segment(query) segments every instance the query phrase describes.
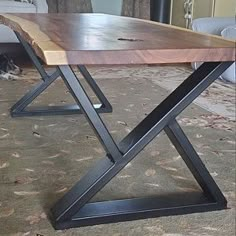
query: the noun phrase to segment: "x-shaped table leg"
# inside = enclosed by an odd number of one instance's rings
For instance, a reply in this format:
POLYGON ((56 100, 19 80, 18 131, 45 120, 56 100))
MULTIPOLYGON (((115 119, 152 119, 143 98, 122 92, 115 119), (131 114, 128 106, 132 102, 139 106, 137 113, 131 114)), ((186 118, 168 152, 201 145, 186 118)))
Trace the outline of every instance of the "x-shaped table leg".
POLYGON ((51 211, 51 219, 53 224, 56 229, 63 229, 73 227, 131 220, 151 217, 182 214, 215 210, 225 209, 228 203, 196 152, 177 122, 175 118, 216 79, 233 63, 231 62, 211 62, 204 64, 188 78, 159 105, 142 121, 117 145, 112 138, 106 127, 94 108, 80 82, 78 82, 76 76, 70 66, 62 66, 58 67, 63 79, 89 122, 107 153, 107 156, 96 164, 66 195, 55 204, 51 211), (89 203, 87 202, 113 178, 150 142, 163 130, 166 132, 170 140, 174 145, 185 162, 203 191, 203 193, 193 193, 175 194, 159 197, 151 197, 89 203))
MULTIPOLYGON (((61 76, 60 72, 57 68, 50 76, 46 71, 40 62, 31 46, 16 32, 18 38, 40 75, 41 75, 42 81, 38 84, 19 100, 11 109, 11 114, 13 117, 26 116, 49 115, 63 115, 80 114, 81 110, 78 104, 72 105, 57 106, 39 107, 27 109, 30 104, 57 79, 61 76)), ((93 104, 94 108, 100 113, 105 113, 112 112, 112 107, 88 71, 83 65, 79 65, 78 69, 92 90, 99 100, 101 102, 98 104, 93 104)), ((70 93, 72 91, 69 89, 70 93)))

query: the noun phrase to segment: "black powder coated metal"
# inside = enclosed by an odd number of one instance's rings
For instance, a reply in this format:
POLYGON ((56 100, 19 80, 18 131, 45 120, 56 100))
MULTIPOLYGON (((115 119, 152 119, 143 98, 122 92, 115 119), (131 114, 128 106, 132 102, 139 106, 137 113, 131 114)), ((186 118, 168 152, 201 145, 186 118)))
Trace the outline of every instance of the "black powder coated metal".
POLYGON ((175 118, 196 98, 228 68, 234 62, 209 62, 202 65, 194 72, 125 137, 119 144, 116 144, 113 139, 98 113, 102 111, 111 111, 111 106, 104 95, 87 70, 85 66, 79 64, 78 69, 102 103, 97 106, 92 104, 85 90, 70 66, 58 66, 55 72, 50 75, 48 75, 40 63, 31 47, 17 34, 20 41, 25 48, 42 77, 43 81, 21 99, 11 110, 13 116, 36 115, 46 115, 71 114, 83 112, 105 150, 107 155, 101 160, 67 193, 51 208, 50 218, 55 229, 64 229, 90 225, 142 219, 152 217, 185 214, 198 212, 213 211, 227 208, 227 202, 222 193, 178 123, 175 118), (89 200, 107 184, 112 179, 156 137, 163 129, 179 153, 201 188, 202 192, 174 193, 163 196, 96 202, 90 203, 89 200), (26 111, 25 108, 54 81, 61 76, 77 104, 74 106, 59 108, 48 108, 44 110, 37 109, 37 110, 26 111))
POLYGON ((72 95, 79 106, 85 115, 92 128, 93 128, 99 140, 103 146, 109 156, 114 161, 121 157, 121 154, 118 148, 104 124, 102 120, 94 108, 88 96, 82 86, 80 82, 73 71, 69 66, 59 66, 59 69, 62 77, 69 90, 70 90, 72 95))
MULTIPOLYGON (((18 39, 26 51, 29 56, 35 67, 38 71, 41 76, 42 81, 32 89, 23 96, 11 109, 11 116, 14 117, 32 116, 61 115, 81 114, 82 112, 80 108, 77 104, 73 105, 56 106, 44 107, 32 107, 28 110, 27 108, 33 101, 57 79, 61 76, 59 70, 57 69, 49 75, 45 70, 35 53, 31 46, 16 32, 15 33, 18 39)), ((80 72, 86 81, 90 86, 92 90, 99 100, 101 104, 93 104, 94 108, 100 113, 108 113, 112 112, 112 106, 106 98, 88 71, 84 66, 80 65, 79 64, 78 68, 80 72)))
MULTIPOLYGON (((204 64, 188 78, 159 105, 118 144, 115 149, 119 154, 115 156, 110 152, 105 158, 100 161, 61 199, 57 202, 51 210, 51 221, 56 229, 63 229, 82 226, 123 221, 139 219, 150 217, 185 214, 189 213, 209 211, 224 209, 227 207, 227 202, 220 190, 199 157, 175 119, 187 106, 232 64, 232 62, 212 62, 204 64), (170 140, 174 145, 203 191, 202 193, 190 193, 176 194, 153 198, 139 198, 103 202, 89 203, 89 200, 98 192, 113 178, 151 141, 163 130, 166 132, 170 140)), ((72 70, 69 66, 60 66, 60 71, 78 100, 77 101, 102 144, 106 146, 105 150, 115 144, 99 116, 94 109, 86 94, 80 84, 74 83, 76 77, 72 70), (111 140, 107 147, 103 140, 111 140)))

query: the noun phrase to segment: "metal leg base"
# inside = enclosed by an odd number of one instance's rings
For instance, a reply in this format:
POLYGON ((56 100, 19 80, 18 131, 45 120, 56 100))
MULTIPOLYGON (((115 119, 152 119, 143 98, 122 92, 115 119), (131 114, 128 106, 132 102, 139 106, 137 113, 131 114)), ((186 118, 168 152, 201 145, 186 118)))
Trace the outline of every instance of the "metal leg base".
POLYGON ((66 85, 70 89, 77 103, 83 112, 105 150, 107 155, 101 160, 67 193, 55 204, 51 210, 50 218, 55 229, 64 229, 75 227, 140 219, 152 217, 186 214, 199 212, 219 210, 227 208, 227 202, 221 191, 208 171, 190 142, 177 122, 176 117, 216 79, 233 63, 225 62, 223 63, 216 62, 212 63, 205 63, 196 71, 191 75, 126 136, 118 145, 115 143, 103 122, 91 103, 85 91, 73 72, 69 66, 60 66, 59 68, 66 85), (156 137, 163 129, 183 159, 185 163, 202 190, 202 192, 183 193, 169 194, 165 196, 119 200, 111 201, 90 203, 89 200, 107 184, 112 179, 156 137))
MULTIPOLYGON (((34 51, 28 43, 17 33, 16 34, 22 45, 31 59, 35 67, 38 71, 41 76, 42 81, 31 90, 24 96, 11 108, 10 112, 12 117, 37 116, 63 115, 67 115, 80 114, 82 113, 80 108, 77 104, 73 105, 61 106, 41 107, 31 108, 27 108, 33 101, 35 99, 53 83, 57 79, 61 76, 60 70, 57 69, 55 72, 50 75, 46 72, 36 55, 34 51)), ((102 92, 97 84, 88 71, 85 66, 79 64, 78 69, 88 84, 99 100, 101 102, 98 104, 94 104, 94 108, 97 112, 102 113, 108 113, 112 112, 112 107, 105 96, 102 92)), ((72 92, 70 88, 68 88, 70 92, 72 92)))
MULTIPOLYGON (((63 106, 57 106, 39 107, 33 108, 20 111, 14 111, 16 110, 11 111, 11 116, 14 117, 18 117, 37 116, 46 116, 63 115, 67 115, 82 114, 82 112, 78 105, 67 105, 63 106)), ((110 113, 112 112, 112 108, 108 108, 102 107, 102 104, 94 104, 94 110, 95 108, 98 113, 110 113)))
POLYGON ((80 210, 77 214, 75 214, 71 220, 59 222, 51 222, 56 230, 61 230, 74 227, 78 227, 109 223, 113 223, 127 221, 166 216, 187 214, 221 210, 227 208, 226 203, 225 205, 221 205, 216 202, 211 201, 205 197, 203 193, 186 193, 182 194, 176 194, 163 196, 159 197, 145 198, 139 198, 120 200, 102 202, 88 203, 83 207, 80 210))

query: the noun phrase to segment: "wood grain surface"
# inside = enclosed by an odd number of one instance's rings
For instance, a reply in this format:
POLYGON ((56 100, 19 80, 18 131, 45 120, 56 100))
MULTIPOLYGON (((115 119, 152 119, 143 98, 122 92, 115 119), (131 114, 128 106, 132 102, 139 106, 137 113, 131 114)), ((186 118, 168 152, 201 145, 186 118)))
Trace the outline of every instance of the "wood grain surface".
POLYGON ((0 14, 0 22, 8 26, 19 33, 34 49, 39 57, 48 65, 67 65, 82 64, 86 65, 125 64, 144 64, 167 63, 179 63, 199 61, 235 61, 235 43, 215 36, 211 36, 193 32, 185 29, 154 22, 138 19, 123 17, 100 14, 0 14))

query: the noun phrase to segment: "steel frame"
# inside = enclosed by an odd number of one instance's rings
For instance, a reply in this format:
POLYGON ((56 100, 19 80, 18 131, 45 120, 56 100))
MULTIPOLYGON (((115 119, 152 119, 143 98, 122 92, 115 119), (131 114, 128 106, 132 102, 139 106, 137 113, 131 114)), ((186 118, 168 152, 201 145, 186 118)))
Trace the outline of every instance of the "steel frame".
POLYGON ((125 221, 152 217, 183 214, 208 211, 227 209, 227 201, 211 176, 195 150, 176 120, 176 116, 178 115, 233 63, 231 62, 211 62, 204 64, 188 78, 159 105, 142 121, 117 145, 112 138, 106 127, 92 105, 85 91, 80 83, 77 83, 77 78, 70 66, 60 66, 58 67, 64 80, 67 85, 73 92, 73 96, 81 108, 87 119, 107 153, 106 157, 100 161, 61 199, 57 202, 51 210, 51 221, 56 229, 64 229, 75 227, 106 223, 125 221), (203 191, 202 193, 192 193, 174 194, 165 196, 129 199, 89 203, 89 200, 98 192, 113 178, 150 142, 159 134, 163 129, 174 145, 203 191))
MULTIPOLYGON (((80 108, 77 104, 73 105, 56 106, 40 107, 33 108, 27 109, 28 106, 44 91, 57 79, 60 77, 60 73, 57 68, 53 73, 47 73, 31 46, 16 32, 14 32, 25 50, 39 73, 41 75, 42 81, 33 88, 28 92, 14 105, 12 107, 10 111, 12 117, 34 116, 57 115, 63 115, 80 114, 82 113, 80 108)), ((94 104, 94 108, 100 113, 107 113, 112 112, 112 106, 106 98, 84 65, 77 65, 78 69, 95 94, 99 100, 101 104, 94 104)))
POLYGON ((49 75, 45 71, 36 56, 32 48, 17 34, 20 41, 28 53, 39 72, 43 80, 43 82, 37 86, 20 100, 12 109, 12 116, 35 115, 49 115, 83 113, 100 141, 106 152, 106 156, 101 160, 54 205, 50 212, 50 218, 55 229, 64 229, 83 226, 140 219, 152 217, 184 214, 209 211, 219 210, 227 208, 227 202, 221 191, 210 174, 181 128, 176 119, 179 114, 229 67, 234 62, 208 62, 203 64, 194 72, 163 101, 118 144, 116 144, 98 113, 107 109, 111 112, 111 106, 93 79, 84 66, 80 65, 78 68, 100 100, 104 106, 98 108, 93 105, 81 83, 70 66, 58 66, 56 70, 53 74, 49 75), (171 194, 164 196, 118 200, 99 202, 89 202, 89 200, 107 184, 112 179, 156 137, 163 129, 175 147, 198 183, 202 190, 201 193, 192 192, 186 193, 171 194), (61 76, 77 104, 77 108, 73 109, 44 110, 28 111, 24 110, 32 101, 54 81, 59 77, 61 76))

